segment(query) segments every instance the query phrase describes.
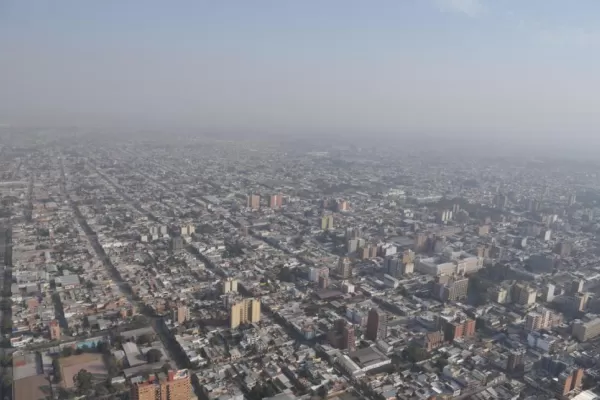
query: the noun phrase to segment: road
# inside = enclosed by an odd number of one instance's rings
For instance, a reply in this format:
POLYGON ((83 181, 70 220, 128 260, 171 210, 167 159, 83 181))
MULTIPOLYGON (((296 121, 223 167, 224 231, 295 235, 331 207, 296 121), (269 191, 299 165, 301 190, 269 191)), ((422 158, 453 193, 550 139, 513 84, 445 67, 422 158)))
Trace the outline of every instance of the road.
POLYGON ((105 252, 98 240, 96 233, 92 230, 83 216, 78 206, 72 199, 70 195, 66 190, 66 178, 64 170, 64 164, 61 157, 60 167, 61 171, 61 187, 68 202, 73 211, 77 221, 85 233, 96 254, 112 277, 113 281, 118 284, 121 291, 128 299, 139 311, 144 316, 150 320, 153 327, 159 336, 169 354, 171 360, 175 362, 178 368, 182 369, 187 367, 187 361, 183 359, 172 337, 166 328, 161 317, 156 316, 153 311, 134 295, 130 285, 123 279, 119 272, 105 252))

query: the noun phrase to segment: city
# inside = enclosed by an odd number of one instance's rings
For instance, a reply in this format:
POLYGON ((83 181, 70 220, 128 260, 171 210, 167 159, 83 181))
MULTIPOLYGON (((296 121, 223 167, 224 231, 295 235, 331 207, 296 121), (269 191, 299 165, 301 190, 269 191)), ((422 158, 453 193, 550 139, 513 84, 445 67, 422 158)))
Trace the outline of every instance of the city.
POLYGON ((177 145, 157 138, 134 144, 68 134, 19 134, 1 148, 2 236, 0 251, 4 267, 2 317, 4 386, 17 400, 72 397, 154 399, 157 389, 182 399, 362 399, 589 399, 600 377, 599 256, 597 250, 599 178, 592 164, 531 158, 488 160, 483 170, 477 158, 457 159, 428 151, 400 159, 389 153, 353 146, 305 148, 283 141, 269 144, 208 138, 182 139, 177 145))

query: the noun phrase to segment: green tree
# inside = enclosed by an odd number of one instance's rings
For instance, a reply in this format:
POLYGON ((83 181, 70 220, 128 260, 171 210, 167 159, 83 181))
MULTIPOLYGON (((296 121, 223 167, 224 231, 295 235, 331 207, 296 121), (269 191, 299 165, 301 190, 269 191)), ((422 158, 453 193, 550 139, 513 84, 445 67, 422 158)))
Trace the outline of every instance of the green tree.
POLYGON ((154 338, 153 335, 149 334, 143 334, 138 337, 136 342, 137 342, 138 345, 149 345, 153 342, 154 338))
POLYGON ((61 351, 61 355, 64 357, 68 357, 73 355, 74 354, 74 350, 72 347, 66 346, 68 347, 64 347, 61 351))
POLYGON ((93 375, 85 369, 81 369, 73 378, 74 382, 77 389, 78 393, 82 395, 88 393, 92 389, 93 385, 93 375))
POLYGON ((146 354, 146 358, 149 364, 150 363, 155 363, 160 361, 162 357, 162 353, 160 350, 154 349, 150 349, 146 354))

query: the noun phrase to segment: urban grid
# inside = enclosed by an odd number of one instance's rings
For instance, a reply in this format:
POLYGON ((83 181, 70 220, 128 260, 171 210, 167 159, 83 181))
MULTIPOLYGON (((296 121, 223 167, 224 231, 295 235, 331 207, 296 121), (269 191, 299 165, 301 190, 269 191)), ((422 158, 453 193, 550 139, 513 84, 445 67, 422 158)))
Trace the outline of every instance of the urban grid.
POLYGON ((7 130, 0 152, 2 299, 2 381, 4 398, 19 400, 86 398, 146 400, 439 399, 503 400, 508 399, 595 399, 600 375, 600 180, 596 164, 534 157, 458 156, 445 152, 394 149, 327 142, 309 144, 294 140, 226 140, 214 137, 182 136, 175 139, 145 134, 104 136, 67 131, 7 130))

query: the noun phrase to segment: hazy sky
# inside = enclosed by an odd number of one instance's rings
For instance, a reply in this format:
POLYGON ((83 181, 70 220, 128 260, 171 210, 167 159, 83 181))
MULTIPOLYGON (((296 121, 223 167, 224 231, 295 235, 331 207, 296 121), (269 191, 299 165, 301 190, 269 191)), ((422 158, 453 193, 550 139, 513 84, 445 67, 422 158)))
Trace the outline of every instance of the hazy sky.
POLYGON ((566 133, 570 142, 598 135, 600 123, 600 0, 365 0, 167 0, 0 0, 0 122, 117 123, 128 122, 194 125, 204 130, 265 131, 272 133, 325 132, 364 134, 459 133, 513 137, 542 134, 553 140, 566 133))

